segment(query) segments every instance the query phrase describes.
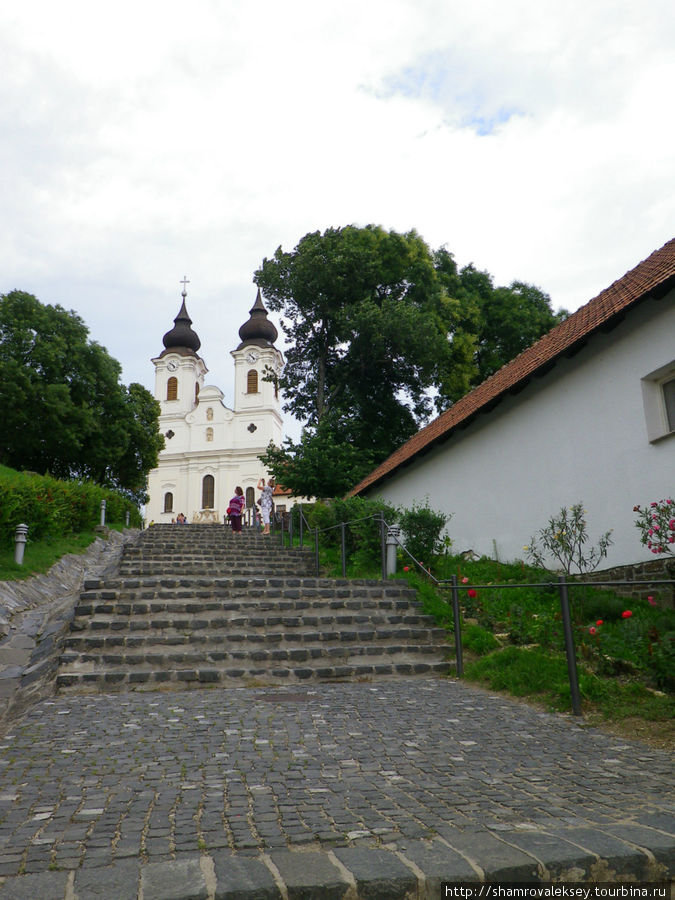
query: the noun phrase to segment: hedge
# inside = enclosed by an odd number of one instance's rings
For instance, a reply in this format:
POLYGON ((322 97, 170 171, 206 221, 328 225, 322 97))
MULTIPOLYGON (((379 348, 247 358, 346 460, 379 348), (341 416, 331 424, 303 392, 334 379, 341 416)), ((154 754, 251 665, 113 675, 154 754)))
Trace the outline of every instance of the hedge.
POLYGON ((0 466, 0 547, 7 549, 13 545, 16 527, 20 522, 29 526, 28 538, 34 540, 91 530, 100 523, 101 500, 106 500, 106 522, 124 523, 126 511, 130 512, 130 525, 137 527, 141 524, 140 512, 133 502, 119 493, 90 482, 61 481, 47 475, 43 476, 26 472, 20 472, 0 466))

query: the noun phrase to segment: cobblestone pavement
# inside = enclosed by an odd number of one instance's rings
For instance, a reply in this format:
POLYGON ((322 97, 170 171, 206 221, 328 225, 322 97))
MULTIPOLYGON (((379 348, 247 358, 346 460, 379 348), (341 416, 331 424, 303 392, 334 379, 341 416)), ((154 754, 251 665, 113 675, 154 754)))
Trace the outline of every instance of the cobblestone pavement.
POLYGON ((675 852, 671 756, 585 727, 571 717, 547 714, 452 680, 403 681, 100 695, 71 695, 42 702, 5 733, 0 749, 0 896, 43 896, 72 896, 134 896, 145 878, 143 897, 249 896, 218 892, 222 871, 265 873, 271 896, 278 896, 280 880, 287 885, 328 863, 347 886, 360 867, 403 871, 419 884, 426 865, 441 849, 467 881, 497 874, 495 847, 515 872, 549 878, 569 867, 590 878, 592 863, 609 859, 611 868, 663 876, 675 852), (98 893, 106 871, 116 871, 119 893, 98 893))

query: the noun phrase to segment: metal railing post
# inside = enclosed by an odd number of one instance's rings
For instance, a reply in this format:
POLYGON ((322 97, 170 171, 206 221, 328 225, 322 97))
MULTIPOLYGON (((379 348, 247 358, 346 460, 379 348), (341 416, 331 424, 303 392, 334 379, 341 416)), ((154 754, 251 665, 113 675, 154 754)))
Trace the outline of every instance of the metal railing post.
POLYGON ((293 547, 293 517, 292 512, 289 515, 289 545, 292 550, 293 547))
POLYGON ((571 694, 571 699, 573 714, 577 716, 582 715, 574 641, 573 631, 572 627, 567 583, 564 575, 560 575, 558 579, 564 634, 567 663, 571 694))
POLYGON ((315 530, 315 559, 316 577, 319 577, 320 572, 319 557, 319 531, 318 526, 315 530))
POLYGON ((340 525, 341 533, 341 565, 342 577, 345 578, 346 576, 346 553, 345 530, 345 523, 341 521, 340 525))
POLYGON ((100 506, 100 527, 105 526, 106 518, 106 499, 102 499, 100 506))
POLYGON ((452 602, 456 660, 456 666, 457 676, 461 677, 463 673, 463 652, 461 632, 461 618, 459 600, 459 593, 456 575, 452 575, 452 602))
POLYGON ((381 564, 382 580, 387 580, 386 559, 386 543, 385 522, 384 513, 381 513, 379 518, 380 524, 381 559, 381 564))
POLYGON ((300 549, 304 548, 303 547, 303 539, 304 535, 303 520, 304 517, 302 504, 300 504, 300 517, 299 521, 300 531, 300 549))

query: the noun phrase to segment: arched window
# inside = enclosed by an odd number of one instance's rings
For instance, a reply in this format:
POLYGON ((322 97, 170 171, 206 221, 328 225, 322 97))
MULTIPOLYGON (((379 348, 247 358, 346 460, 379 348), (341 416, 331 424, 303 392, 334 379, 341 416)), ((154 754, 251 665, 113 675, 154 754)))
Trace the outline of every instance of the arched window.
POLYGON ((253 369, 248 371, 247 378, 247 393, 258 393, 258 372, 253 369))
POLYGON ((169 513, 173 512, 173 496, 172 492, 166 492, 164 496, 164 506, 163 513, 169 513))
POLYGON ((255 493, 253 487, 247 487, 245 496, 246 498, 246 508, 251 508, 254 506, 255 498, 255 493))
POLYGON ((213 419, 213 409, 209 406, 206 411, 206 417, 207 421, 212 421, 213 419))
POLYGON ((195 403, 199 402, 198 401, 199 394, 200 390, 200 386, 198 382, 196 383, 195 384, 195 403))
POLYGON ((211 475, 207 475, 203 477, 202 490, 202 509, 214 509, 214 477, 211 475))
POLYGON ((178 382, 176 376, 171 376, 167 382, 167 393, 166 400, 178 400, 178 382))
POLYGON ((213 442, 214 432, 212 427, 207 427, 206 432, 206 441, 209 442, 213 442))

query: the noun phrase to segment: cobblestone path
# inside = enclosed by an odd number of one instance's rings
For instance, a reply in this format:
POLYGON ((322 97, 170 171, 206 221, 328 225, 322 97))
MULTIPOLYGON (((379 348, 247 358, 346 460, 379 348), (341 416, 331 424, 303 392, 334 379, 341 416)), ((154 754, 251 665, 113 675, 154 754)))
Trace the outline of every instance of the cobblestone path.
POLYGON ((402 851, 414 841, 442 839, 461 853, 485 833, 538 858, 561 836, 584 848, 602 833, 604 842, 673 850, 672 758, 668 754, 585 728, 569 717, 550 715, 451 680, 425 680, 392 682, 103 695, 71 695, 40 703, 5 735, 0 744, 0 876, 97 867, 132 858, 145 864, 179 859, 183 853, 212 853, 227 849, 248 855, 298 848, 377 847, 402 851))

